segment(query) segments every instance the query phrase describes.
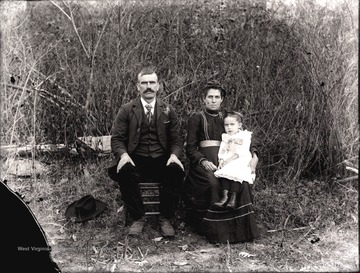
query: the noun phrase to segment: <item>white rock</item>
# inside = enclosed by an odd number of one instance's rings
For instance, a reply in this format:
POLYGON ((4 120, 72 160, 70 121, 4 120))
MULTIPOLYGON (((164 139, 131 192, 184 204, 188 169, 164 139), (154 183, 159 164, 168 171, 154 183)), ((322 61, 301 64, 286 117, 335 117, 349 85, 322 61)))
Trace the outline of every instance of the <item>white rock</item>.
POLYGON ((9 174, 17 176, 24 177, 34 175, 46 174, 49 171, 47 166, 44 164, 36 160, 28 159, 8 159, 5 164, 6 168, 7 166, 6 172, 9 174))

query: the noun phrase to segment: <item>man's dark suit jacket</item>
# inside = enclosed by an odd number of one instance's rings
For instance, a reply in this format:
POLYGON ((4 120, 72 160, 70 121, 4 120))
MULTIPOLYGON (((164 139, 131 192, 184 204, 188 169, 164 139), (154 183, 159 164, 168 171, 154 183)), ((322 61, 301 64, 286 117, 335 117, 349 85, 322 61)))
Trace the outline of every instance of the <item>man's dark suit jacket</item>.
MULTIPOLYGON (((109 169, 117 165, 123 153, 127 153, 131 156, 139 143, 141 127, 143 116, 143 107, 139 96, 138 98, 122 106, 117 115, 113 124, 111 139, 111 150, 115 157, 115 159, 110 164, 109 169)), ((159 142, 167 155, 174 154, 180 159, 183 151, 182 148, 183 141, 180 135, 180 126, 178 118, 173 108, 157 98, 155 106, 156 107, 155 114, 157 133, 159 142)))

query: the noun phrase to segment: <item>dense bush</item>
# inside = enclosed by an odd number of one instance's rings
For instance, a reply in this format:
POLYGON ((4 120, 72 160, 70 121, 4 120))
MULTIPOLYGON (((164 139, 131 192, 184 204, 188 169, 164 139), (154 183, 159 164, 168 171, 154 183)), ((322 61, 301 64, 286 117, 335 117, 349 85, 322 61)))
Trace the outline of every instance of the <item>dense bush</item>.
POLYGON ((166 1, 136 2, 110 3, 62 2, 27 2, 18 20, 7 18, 6 25, 15 24, 15 28, 6 28, 3 53, 4 91, 1 143, 25 143, 27 138, 36 134, 37 142, 72 143, 77 136, 109 134, 114 117, 120 106, 137 96, 135 82, 137 73, 145 65, 155 65, 161 80, 161 98, 175 106, 181 119, 183 137, 186 133, 187 120, 191 113, 201 107, 199 92, 207 80, 220 80, 228 91, 224 107, 242 111, 245 115, 245 123, 257 133, 262 142, 259 175, 259 181, 286 182, 304 176, 336 175, 340 173, 345 159, 358 166, 357 81, 357 17, 346 3, 336 9, 328 9, 304 0, 291 10, 282 5, 266 9, 263 5, 251 5, 252 1, 213 1, 176 1, 176 5, 166 1))

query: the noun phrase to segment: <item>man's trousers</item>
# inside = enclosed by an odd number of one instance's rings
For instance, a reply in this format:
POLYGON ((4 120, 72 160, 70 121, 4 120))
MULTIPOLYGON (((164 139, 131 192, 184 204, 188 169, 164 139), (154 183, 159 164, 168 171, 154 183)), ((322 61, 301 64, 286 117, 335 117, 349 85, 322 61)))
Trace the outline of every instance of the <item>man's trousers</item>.
POLYGON ((145 209, 141 195, 139 183, 145 183, 150 180, 161 183, 159 195, 160 203, 160 215, 168 219, 174 218, 176 208, 180 199, 185 172, 177 164, 173 163, 166 167, 168 157, 162 156, 156 158, 134 155, 130 155, 131 158, 135 164, 135 166, 129 163, 125 164, 117 174, 116 171, 117 165, 109 170, 116 179, 120 187, 121 197, 127 207, 129 213, 134 220, 141 218, 145 213, 145 209))

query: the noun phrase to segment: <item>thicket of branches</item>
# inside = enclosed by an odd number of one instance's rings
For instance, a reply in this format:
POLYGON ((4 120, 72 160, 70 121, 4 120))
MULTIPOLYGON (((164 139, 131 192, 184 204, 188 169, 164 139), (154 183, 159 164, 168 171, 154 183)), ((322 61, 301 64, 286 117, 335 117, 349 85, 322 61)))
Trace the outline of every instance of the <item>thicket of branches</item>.
MULTIPOLYGON (((86 2, 26 2, 26 6, 15 18, 6 13, 2 31, 2 89, 1 144, 25 144, 30 136, 38 143, 63 143, 71 145, 77 136, 109 134, 113 120, 120 106, 138 95, 135 84, 137 72, 145 65, 155 65, 161 80, 161 98, 175 106, 181 119, 182 133, 185 137, 188 116, 202 106, 199 95, 202 85, 209 80, 219 80, 228 90, 224 108, 240 110, 245 114, 245 123, 257 133, 262 143, 260 177, 270 181, 296 179, 303 175, 336 175, 343 169, 342 162, 346 161, 358 166, 358 131, 357 68, 358 28, 355 2, 346 1, 335 9, 328 9, 305 0, 290 9, 281 5, 266 10, 262 5, 251 5, 251 1, 185 1, 178 0, 175 4, 169 1, 133 2, 101 2, 90 4, 86 2)), ((7 3, 2 5, 3 12, 11 6, 7 3)))

